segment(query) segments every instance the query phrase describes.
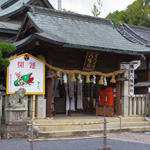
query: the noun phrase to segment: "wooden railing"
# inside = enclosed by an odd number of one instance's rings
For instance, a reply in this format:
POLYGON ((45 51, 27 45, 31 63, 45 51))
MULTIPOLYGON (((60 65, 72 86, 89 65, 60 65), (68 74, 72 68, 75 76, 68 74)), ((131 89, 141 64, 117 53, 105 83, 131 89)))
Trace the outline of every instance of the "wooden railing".
POLYGON ((129 117, 131 115, 142 115, 146 116, 149 115, 149 102, 150 104, 149 96, 147 95, 133 95, 131 96, 132 95, 128 96, 128 113, 129 117))

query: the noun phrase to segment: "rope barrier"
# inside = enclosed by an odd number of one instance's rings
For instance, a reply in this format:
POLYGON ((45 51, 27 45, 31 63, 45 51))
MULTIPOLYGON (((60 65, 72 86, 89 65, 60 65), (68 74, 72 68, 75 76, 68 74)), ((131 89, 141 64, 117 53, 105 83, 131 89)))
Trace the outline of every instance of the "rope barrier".
POLYGON ((109 82, 114 83, 116 83, 115 76, 116 76, 125 72, 126 70, 127 69, 119 70, 109 73, 104 73, 96 71, 88 72, 77 70, 67 70, 56 67, 53 66, 45 62, 47 61, 45 60, 44 56, 40 55, 37 57, 46 63, 44 64, 50 69, 56 71, 57 77, 59 80, 60 78, 60 72, 64 74, 72 74, 72 78, 71 81, 74 82, 76 81, 75 76, 75 74, 82 75, 86 76, 86 83, 90 83, 91 82, 90 80, 90 76, 93 75, 101 76, 99 83, 100 84, 104 85, 102 84, 104 84, 103 79, 104 78, 108 77, 112 77, 111 81, 109 82))

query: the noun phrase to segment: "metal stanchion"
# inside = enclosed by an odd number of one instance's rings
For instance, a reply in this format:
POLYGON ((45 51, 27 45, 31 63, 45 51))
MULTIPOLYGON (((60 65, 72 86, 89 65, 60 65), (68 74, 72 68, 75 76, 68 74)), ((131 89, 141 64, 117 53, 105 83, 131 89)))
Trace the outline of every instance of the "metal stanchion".
POLYGON ((33 120, 31 119, 30 134, 30 140, 31 138, 30 145, 30 150, 33 150, 33 120))
POLYGON ((97 150, 111 150, 111 147, 108 147, 107 144, 107 120, 105 116, 105 108, 106 110, 105 105, 104 103, 104 145, 98 148, 100 149, 97 150))

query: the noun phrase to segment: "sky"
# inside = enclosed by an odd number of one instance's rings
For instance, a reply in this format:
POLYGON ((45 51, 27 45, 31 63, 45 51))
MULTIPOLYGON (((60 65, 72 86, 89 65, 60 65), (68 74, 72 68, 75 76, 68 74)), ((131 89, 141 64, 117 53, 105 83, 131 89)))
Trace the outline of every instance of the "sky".
MULTIPOLYGON (((62 8, 66 8, 64 9, 69 10, 79 13, 77 14, 82 14, 89 15, 93 16, 91 10, 94 3, 97 4, 97 0, 61 0, 62 8)), ((126 9, 128 5, 132 4, 134 0, 101 0, 101 1, 103 5, 101 11, 101 15, 99 16, 103 18, 107 16, 109 12, 113 12, 117 10, 124 10, 126 9)), ((55 9, 58 9, 58 0, 49 0, 52 5, 55 9)))

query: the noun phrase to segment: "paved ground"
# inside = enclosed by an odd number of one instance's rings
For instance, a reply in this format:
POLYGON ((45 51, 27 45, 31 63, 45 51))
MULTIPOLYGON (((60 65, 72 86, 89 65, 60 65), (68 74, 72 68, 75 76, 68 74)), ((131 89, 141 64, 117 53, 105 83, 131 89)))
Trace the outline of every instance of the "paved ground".
MULTIPOLYGON (((111 133, 109 138, 108 141, 108 146, 112 146, 112 150, 150 150, 150 139, 150 135, 148 132, 147 134, 131 133, 113 134, 111 133), (149 143, 149 144, 145 144, 148 143, 149 143)), ((98 147, 103 144, 103 139, 87 139, 85 140, 81 140, 63 141, 59 141, 41 142, 34 142, 34 150, 98 150, 98 147)), ((0 140, 0 150, 30 150, 30 146, 29 141, 28 143, 26 139, 18 139, 14 140, 0 140)))

